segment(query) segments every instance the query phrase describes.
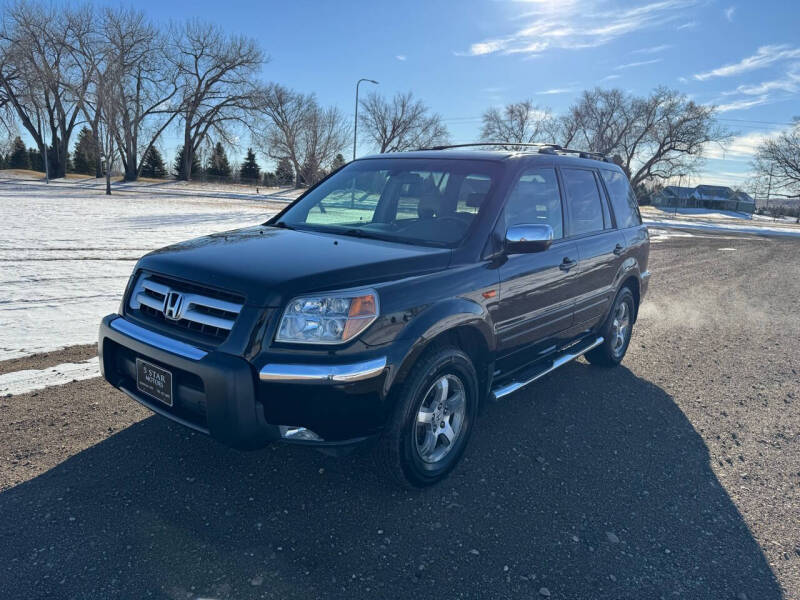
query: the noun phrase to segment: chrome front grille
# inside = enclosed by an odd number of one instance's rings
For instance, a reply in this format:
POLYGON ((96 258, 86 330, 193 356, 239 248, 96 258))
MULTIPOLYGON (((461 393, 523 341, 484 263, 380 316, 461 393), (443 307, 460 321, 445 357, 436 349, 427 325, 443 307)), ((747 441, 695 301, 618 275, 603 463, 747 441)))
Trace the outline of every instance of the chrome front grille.
POLYGON ((143 316, 170 325, 178 327, 219 340, 225 339, 232 328, 243 306, 243 299, 233 294, 222 292, 197 285, 169 279, 159 275, 142 273, 138 278, 130 296, 129 307, 143 316))

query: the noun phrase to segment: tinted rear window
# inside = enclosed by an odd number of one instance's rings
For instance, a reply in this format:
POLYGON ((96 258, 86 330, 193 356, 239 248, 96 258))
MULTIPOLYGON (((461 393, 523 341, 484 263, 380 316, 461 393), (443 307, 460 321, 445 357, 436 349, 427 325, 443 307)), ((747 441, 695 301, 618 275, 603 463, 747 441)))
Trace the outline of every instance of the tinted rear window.
POLYGON ((562 173, 568 206, 569 225, 568 229, 569 235, 578 235, 604 230, 604 225, 602 201, 593 171, 581 169, 563 169, 562 173))
POLYGON ((600 170, 601 174, 609 194, 611 202, 614 212, 618 228, 625 228, 637 226, 641 224, 641 220, 635 195, 625 175, 618 171, 600 170))

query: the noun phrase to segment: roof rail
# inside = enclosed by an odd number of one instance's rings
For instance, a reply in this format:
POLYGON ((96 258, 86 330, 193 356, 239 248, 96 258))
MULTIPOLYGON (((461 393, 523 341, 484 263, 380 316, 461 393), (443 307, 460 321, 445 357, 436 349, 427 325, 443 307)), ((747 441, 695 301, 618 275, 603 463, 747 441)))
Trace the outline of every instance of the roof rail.
POLYGON ((419 150, 431 150, 435 151, 459 148, 494 146, 532 148, 538 148, 538 153, 554 155, 559 154, 573 154, 583 158, 598 160, 606 162, 613 162, 613 160, 602 153, 590 151, 567 148, 561 146, 557 144, 547 143, 527 143, 505 142, 475 142, 469 143, 433 146, 429 148, 422 148, 419 150))
POLYGON ((470 143, 456 144, 435 146, 427 148, 422 148, 419 150, 443 150, 457 148, 489 146, 503 146, 526 147, 537 147, 548 146, 552 144, 538 143, 525 143, 503 142, 474 142, 470 143))

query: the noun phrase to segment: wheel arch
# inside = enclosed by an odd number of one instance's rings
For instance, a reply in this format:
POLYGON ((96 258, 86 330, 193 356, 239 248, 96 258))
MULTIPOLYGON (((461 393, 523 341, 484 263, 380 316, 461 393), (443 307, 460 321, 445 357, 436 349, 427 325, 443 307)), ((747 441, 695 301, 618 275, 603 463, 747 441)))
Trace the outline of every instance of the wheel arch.
POLYGON ((624 287, 629 287, 634 298, 634 311, 633 322, 635 323, 638 317, 638 312, 640 304, 641 295, 641 284, 638 277, 634 274, 630 274, 629 276, 625 277, 619 287, 619 291, 624 287))
POLYGON ((430 310, 428 317, 421 320, 408 332, 415 341, 387 382, 388 387, 393 389, 403 382, 423 352, 436 345, 452 345, 464 351, 472 360, 478 375, 481 401, 487 396, 494 368, 494 358, 495 340, 493 330, 485 310, 482 306, 470 301, 457 302, 459 312, 453 312, 454 305, 430 310))

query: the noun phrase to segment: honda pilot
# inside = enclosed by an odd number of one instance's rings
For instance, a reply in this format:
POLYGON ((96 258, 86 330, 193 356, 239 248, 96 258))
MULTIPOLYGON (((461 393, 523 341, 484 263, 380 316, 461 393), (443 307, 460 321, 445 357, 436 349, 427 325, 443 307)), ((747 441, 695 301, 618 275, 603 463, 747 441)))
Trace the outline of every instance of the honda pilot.
POLYGON ((624 170, 603 156, 547 145, 481 150, 451 147, 368 157, 351 162, 314 186, 263 225, 202 237, 157 250, 138 260, 118 313, 103 318, 99 335, 100 364, 106 381, 152 411, 234 447, 254 450, 276 440, 339 453, 370 441, 380 466, 404 485, 422 487, 440 481, 455 467, 476 427, 482 404, 503 398, 579 356, 601 367, 614 367, 624 358, 648 283, 649 238, 624 170))

